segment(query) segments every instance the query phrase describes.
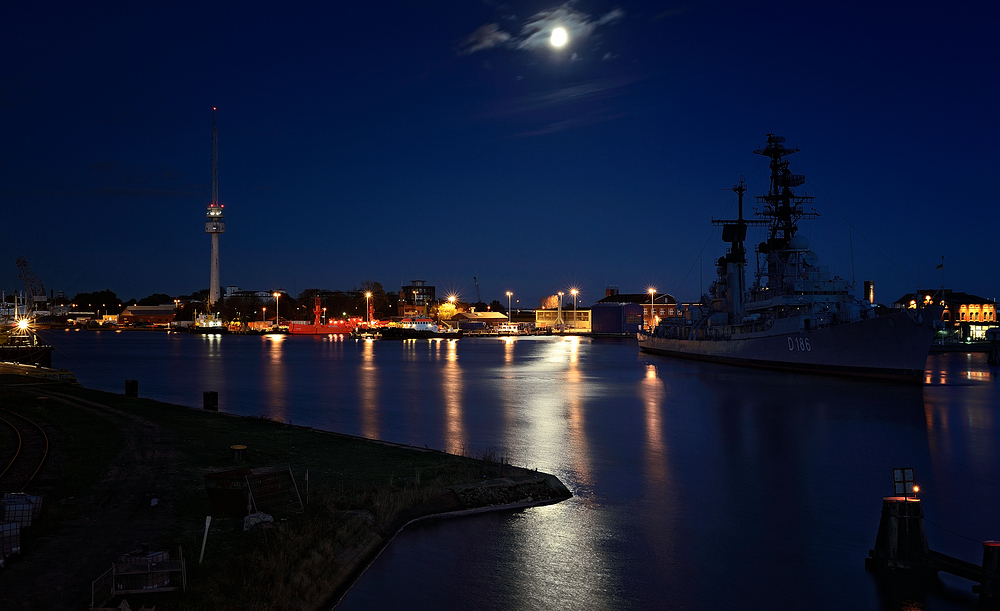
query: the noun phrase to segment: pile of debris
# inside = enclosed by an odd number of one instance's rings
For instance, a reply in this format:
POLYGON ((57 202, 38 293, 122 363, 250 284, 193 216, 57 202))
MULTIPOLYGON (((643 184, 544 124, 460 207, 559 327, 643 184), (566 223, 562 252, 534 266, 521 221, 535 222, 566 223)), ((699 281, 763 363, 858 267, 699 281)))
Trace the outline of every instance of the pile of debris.
POLYGON ((102 610, 125 610, 130 608, 123 597, 117 606, 109 607, 105 606, 114 598, 130 594, 147 594, 157 592, 186 590, 186 563, 181 549, 173 559, 166 550, 153 550, 142 548, 119 556, 108 570, 92 582, 91 609, 95 611, 102 610))
POLYGON ((31 526, 32 522, 38 519, 41 509, 42 497, 21 492, 16 493, 6 492, 0 500, 0 567, 4 566, 6 558, 21 551, 21 529, 31 526))

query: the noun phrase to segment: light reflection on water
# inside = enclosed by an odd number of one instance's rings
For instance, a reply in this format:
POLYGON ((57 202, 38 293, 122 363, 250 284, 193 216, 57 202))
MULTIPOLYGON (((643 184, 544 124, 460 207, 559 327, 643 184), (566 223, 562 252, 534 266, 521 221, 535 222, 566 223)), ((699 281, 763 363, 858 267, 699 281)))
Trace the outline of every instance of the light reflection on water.
MULTIPOLYGON (((516 338, 428 342, 361 342, 290 336, 280 341, 230 336, 210 341, 187 335, 78 333, 58 335, 54 364, 74 370, 83 384, 120 393, 124 379, 139 379, 140 395, 200 407, 201 390, 219 390, 221 410, 249 415, 265 413, 310 426, 454 451, 504 448, 514 462, 556 474, 576 496, 555 506, 427 524, 402 532, 349 594, 341 608, 626 609, 746 607, 750 608, 901 609, 905 602, 884 591, 862 567, 874 539, 881 497, 888 492, 890 468, 911 465, 918 473, 928 520, 971 539, 1000 538, 994 509, 1000 501, 996 369, 985 364, 985 355, 931 355, 926 368, 933 383, 921 388, 723 367, 641 355, 633 342, 563 338, 516 338)), ((930 547, 976 563, 982 555, 978 544, 929 525, 930 547)), ((952 583, 951 595, 921 597, 913 609, 962 609, 970 584, 952 583)))
POLYGON ((463 403, 464 399, 462 370, 458 362, 458 343, 455 339, 447 342, 436 341, 431 344, 440 352, 443 342, 446 350, 445 362, 442 372, 442 389, 444 397, 445 421, 446 425, 445 442, 445 451, 457 454, 463 452, 465 448, 466 438, 463 421, 463 403))
POLYGON ((367 339, 362 342, 361 364, 359 374, 359 378, 362 417, 361 436, 375 439, 379 437, 378 420, 378 369, 375 361, 374 346, 374 340, 367 339))

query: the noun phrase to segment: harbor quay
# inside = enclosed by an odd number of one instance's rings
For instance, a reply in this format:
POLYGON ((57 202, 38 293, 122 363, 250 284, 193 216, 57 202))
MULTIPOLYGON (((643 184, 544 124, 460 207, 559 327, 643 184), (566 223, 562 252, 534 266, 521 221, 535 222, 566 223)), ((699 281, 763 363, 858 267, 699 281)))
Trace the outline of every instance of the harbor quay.
MULTIPOLYGON (((46 454, 17 460, 40 460, 41 468, 26 490, 41 505, 36 520, 19 530, 18 551, 6 554, 0 580, 4 609, 71 608, 119 608, 125 600, 131 608, 186 609, 329 609, 400 530, 413 521, 557 503, 571 494, 555 476, 509 465, 502 455, 463 456, 277 422, 265 417, 242 417, 137 398, 137 383, 125 383, 125 394, 96 391, 76 385, 71 372, 7 364, 0 371, 5 394, 1 417, 31 421, 45 431, 50 444, 46 454), (162 559, 159 569, 136 573, 135 557, 162 559), (259 481, 290 481, 284 493, 268 492, 259 481), (127 580, 154 579, 145 588, 127 580), (114 579, 114 585, 101 589, 101 579, 114 579), (120 567, 131 561, 127 575, 120 567)), ((10 461, 11 449, 7 443, 0 445, 0 460, 10 461)))

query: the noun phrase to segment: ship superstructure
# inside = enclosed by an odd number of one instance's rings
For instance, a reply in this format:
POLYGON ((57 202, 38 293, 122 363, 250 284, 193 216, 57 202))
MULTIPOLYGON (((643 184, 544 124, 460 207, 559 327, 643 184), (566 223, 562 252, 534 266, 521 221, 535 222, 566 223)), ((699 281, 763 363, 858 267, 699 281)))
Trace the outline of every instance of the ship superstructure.
POLYGON ((737 219, 712 221, 722 228, 722 240, 729 244, 726 254, 718 259, 717 277, 701 304, 680 311, 678 316, 665 318, 654 328, 639 332, 639 346, 645 352, 741 365, 917 381, 923 380, 924 363, 935 331, 934 322, 940 315, 940 308, 911 309, 883 315, 874 304, 853 298, 853 283, 830 274, 804 236, 797 235, 799 220, 816 218, 819 214, 804 207, 814 198, 796 194, 793 189, 805 183, 805 176, 790 173, 787 157, 799 150, 785 147, 783 137, 769 134, 765 148, 753 151, 770 159, 770 184, 766 193, 757 197, 756 219, 744 218, 743 197, 746 189, 742 182, 733 188, 740 204, 737 219), (751 284, 747 286, 748 259, 745 243, 749 226, 765 228, 767 239, 755 247, 756 264, 751 284))

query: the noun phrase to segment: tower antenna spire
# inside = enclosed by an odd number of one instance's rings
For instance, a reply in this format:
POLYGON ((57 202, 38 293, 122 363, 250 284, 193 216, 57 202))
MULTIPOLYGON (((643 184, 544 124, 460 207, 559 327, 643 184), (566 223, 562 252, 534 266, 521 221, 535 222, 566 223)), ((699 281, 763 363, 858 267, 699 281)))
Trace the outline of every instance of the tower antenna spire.
POLYGON ((213 208, 219 206, 218 195, 218 144, 217 131, 216 114, 217 108, 213 106, 212 129, 212 204, 213 208))
POLYGON ((205 231, 211 235, 211 242, 210 282, 209 286, 208 307, 209 312, 213 312, 213 307, 218 304, 221 296, 221 288, 219 262, 219 235, 225 231, 225 224, 223 214, 223 208, 218 199, 218 158, 216 109, 213 105, 212 138, 212 200, 207 207, 205 227, 205 231))

